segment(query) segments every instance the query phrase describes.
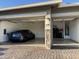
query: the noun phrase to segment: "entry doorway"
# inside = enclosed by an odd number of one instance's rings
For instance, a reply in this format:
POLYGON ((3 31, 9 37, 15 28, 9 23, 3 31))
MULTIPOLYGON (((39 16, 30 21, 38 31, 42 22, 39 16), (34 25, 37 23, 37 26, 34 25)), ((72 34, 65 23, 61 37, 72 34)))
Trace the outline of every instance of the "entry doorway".
POLYGON ((53 37, 54 39, 59 38, 63 38, 64 37, 63 34, 63 27, 62 23, 64 22, 61 21, 57 22, 59 21, 54 21, 53 26, 53 37))

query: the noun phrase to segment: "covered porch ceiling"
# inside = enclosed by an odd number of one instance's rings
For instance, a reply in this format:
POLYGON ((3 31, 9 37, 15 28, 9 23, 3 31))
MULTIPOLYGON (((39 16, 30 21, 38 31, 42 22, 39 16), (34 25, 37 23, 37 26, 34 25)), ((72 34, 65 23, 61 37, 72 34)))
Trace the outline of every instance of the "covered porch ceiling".
MULTIPOLYGON (((37 16, 35 17, 23 17, 11 18, 0 19, 0 21, 7 21, 17 23, 21 23, 32 22, 45 21, 45 16, 37 16)), ((78 17, 66 18, 53 18, 52 16, 52 20, 55 21, 70 21, 78 19, 78 17)))
POLYGON ((53 18, 54 20, 52 21, 70 21, 78 19, 77 17, 73 17, 71 18, 53 18))
MULTIPOLYGON (((35 13, 31 14, 20 14, 12 15, 8 15, 0 16, 0 21, 7 21, 14 22, 17 23, 15 22, 19 23, 22 22, 20 23, 24 22, 22 23, 27 22, 42 21, 45 21, 46 12, 40 12, 42 13, 37 13, 33 14, 35 13)), ((79 18, 78 16, 73 16, 75 17, 71 16, 73 17, 69 16, 65 15, 66 16, 56 16, 52 15, 52 20, 55 21, 66 21, 75 20, 79 18)))
POLYGON ((22 23, 31 22, 44 21, 45 19, 45 17, 43 16, 39 16, 37 17, 23 17, 11 18, 0 19, 2 21, 7 21, 15 23, 22 23))

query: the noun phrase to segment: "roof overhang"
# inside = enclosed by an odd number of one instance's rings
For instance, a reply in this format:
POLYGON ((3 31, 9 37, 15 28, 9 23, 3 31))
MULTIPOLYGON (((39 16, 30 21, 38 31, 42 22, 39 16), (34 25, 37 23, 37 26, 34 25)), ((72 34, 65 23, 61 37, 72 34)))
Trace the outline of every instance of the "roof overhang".
POLYGON ((62 2, 62 0, 51 0, 49 1, 38 3, 31 4, 18 6, 5 8, 0 8, 0 11, 4 11, 17 9, 28 8, 37 7, 42 6, 53 5, 58 4, 62 2))
POLYGON ((79 5, 79 3, 71 3, 69 4, 60 4, 59 8, 60 7, 61 8, 72 7, 78 7, 79 5))

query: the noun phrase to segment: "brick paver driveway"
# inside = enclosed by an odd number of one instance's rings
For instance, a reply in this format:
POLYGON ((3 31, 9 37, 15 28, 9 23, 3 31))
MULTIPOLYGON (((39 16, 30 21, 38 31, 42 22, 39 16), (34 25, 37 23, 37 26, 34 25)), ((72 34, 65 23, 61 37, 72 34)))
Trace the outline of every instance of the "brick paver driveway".
POLYGON ((9 46, 7 45, 4 45, 0 46, 0 59, 79 59, 79 49, 54 49, 48 50, 42 47, 38 47, 28 46, 19 46, 13 45, 9 46))

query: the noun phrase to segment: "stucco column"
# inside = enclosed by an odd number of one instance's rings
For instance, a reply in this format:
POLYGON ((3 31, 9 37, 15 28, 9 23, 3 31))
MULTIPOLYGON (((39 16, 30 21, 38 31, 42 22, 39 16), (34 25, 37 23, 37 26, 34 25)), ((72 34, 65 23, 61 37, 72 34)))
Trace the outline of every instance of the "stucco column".
POLYGON ((46 16, 45 17, 45 45, 47 49, 51 49, 52 45, 53 35, 53 25, 51 24, 53 24, 51 12, 51 9, 49 9, 46 16))

